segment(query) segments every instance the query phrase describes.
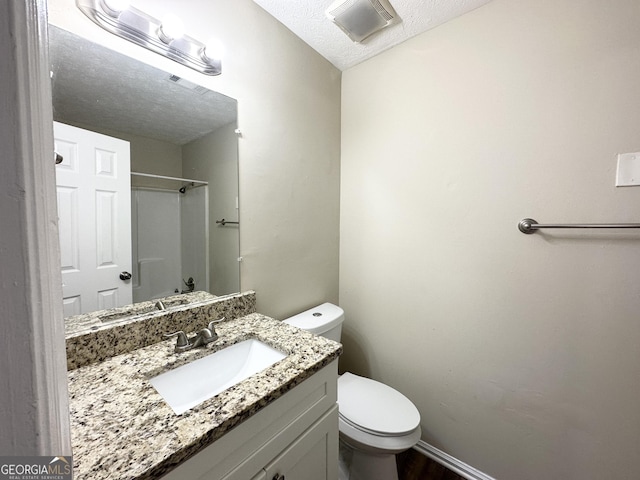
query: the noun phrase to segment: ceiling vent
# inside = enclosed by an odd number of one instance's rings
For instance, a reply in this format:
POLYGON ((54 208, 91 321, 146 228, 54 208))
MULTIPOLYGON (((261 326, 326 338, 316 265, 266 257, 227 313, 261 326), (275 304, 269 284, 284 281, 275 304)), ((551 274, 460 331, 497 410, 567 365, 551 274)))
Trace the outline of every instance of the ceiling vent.
POLYGON ((397 15, 390 3, 386 0, 338 0, 331 5, 325 12, 328 17, 353 41, 357 43, 361 42, 371 35, 392 24, 397 19, 397 15))

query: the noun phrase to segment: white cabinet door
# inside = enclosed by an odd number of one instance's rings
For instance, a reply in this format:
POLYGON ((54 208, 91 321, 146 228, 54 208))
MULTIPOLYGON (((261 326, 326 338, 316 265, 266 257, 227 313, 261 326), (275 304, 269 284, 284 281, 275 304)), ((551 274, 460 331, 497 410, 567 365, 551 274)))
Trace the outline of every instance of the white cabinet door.
POLYGON ((55 150, 65 159, 56 168, 56 178, 65 316, 120 306, 132 303, 131 280, 121 280, 120 272, 131 272, 131 210, 129 142, 59 123, 54 121, 55 150))
POLYGON ((299 480, 338 480, 338 409, 337 405, 330 410, 316 423, 298 438, 277 457, 265 467, 266 479, 299 480))

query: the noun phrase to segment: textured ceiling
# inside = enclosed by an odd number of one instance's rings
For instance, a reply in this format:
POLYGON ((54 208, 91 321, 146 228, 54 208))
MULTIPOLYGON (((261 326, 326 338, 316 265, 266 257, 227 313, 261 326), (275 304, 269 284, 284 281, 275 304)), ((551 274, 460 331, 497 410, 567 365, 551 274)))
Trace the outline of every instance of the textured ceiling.
POLYGON ((49 30, 52 73, 54 119, 63 122, 104 128, 118 132, 124 132, 181 145, 201 137, 236 119, 237 106, 235 100, 215 92, 199 87, 201 93, 188 89, 169 80, 170 74, 101 46, 97 45, 66 31, 50 25, 49 30))
POLYGON ((324 12, 333 2, 333 0, 253 0, 339 69, 345 70, 375 55, 416 35, 435 27, 485 4, 491 0, 389 0, 401 21, 373 35, 360 44, 354 43, 334 24, 327 18, 324 12))

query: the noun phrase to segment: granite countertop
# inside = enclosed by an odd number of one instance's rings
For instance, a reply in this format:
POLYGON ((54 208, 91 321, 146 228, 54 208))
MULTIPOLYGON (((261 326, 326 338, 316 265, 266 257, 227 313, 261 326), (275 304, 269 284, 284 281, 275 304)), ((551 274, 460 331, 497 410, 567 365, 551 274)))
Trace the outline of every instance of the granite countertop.
POLYGON ((173 295, 149 301, 145 301, 110 309, 96 311, 68 317, 65 318, 65 328, 67 335, 81 333, 92 327, 96 329, 110 323, 125 322, 130 321, 131 317, 136 315, 155 314, 162 314, 163 310, 157 310, 156 303, 161 300, 167 309, 206 301, 217 298, 216 296, 204 291, 195 291, 182 294, 173 295))
POLYGON ((343 350, 340 344, 257 313, 215 325, 220 338, 208 346, 174 354, 175 339, 164 341, 73 370, 68 372, 74 468, 75 480, 90 479, 156 479, 197 453, 233 428, 336 359, 343 350), (288 354, 285 359, 180 415, 176 415, 149 382, 150 378, 230 345, 252 337, 288 354))

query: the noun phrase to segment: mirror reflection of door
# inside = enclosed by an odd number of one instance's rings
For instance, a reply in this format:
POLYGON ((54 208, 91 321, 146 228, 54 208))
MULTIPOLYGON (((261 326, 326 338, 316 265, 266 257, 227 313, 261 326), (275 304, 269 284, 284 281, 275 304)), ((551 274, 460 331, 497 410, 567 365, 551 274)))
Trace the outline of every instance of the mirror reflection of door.
POLYGON ((56 167, 56 176, 63 292, 64 315, 67 316, 130 304, 132 300, 131 280, 122 272, 131 272, 131 241, 130 152, 128 142, 54 121, 55 150, 64 158, 56 167))

